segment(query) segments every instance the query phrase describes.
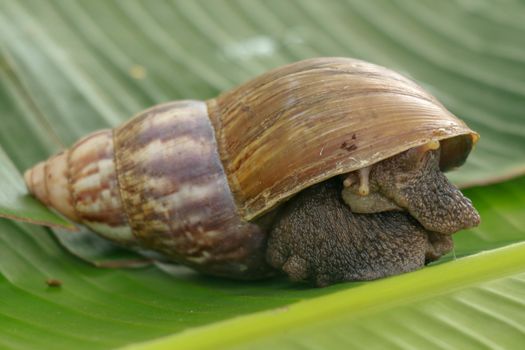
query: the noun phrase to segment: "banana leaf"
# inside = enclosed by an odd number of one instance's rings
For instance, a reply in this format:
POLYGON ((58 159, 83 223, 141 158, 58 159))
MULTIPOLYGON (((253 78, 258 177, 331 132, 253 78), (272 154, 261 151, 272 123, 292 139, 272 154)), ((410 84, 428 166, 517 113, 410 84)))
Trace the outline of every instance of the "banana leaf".
MULTIPOLYGON (((107 349, 125 346, 147 349, 198 348, 261 348, 271 346, 287 349, 369 347, 408 348, 519 348, 524 342, 525 249, 522 242, 525 236, 525 177, 525 126, 522 109, 525 92, 524 1, 356 1, 261 1, 138 1, 4 0, 0 2, 0 215, 10 219, 0 219, 0 349, 107 349), (208 99, 275 66, 314 56, 344 56, 360 58, 392 68, 415 79, 482 136, 466 165, 450 174, 451 179, 466 190, 483 217, 481 227, 455 235, 456 251, 433 266, 409 274, 367 283, 345 283, 318 290, 279 279, 246 283, 200 276, 182 267, 161 265, 134 269, 100 269, 67 252, 52 231, 29 223, 73 227, 27 195, 22 179, 24 170, 70 144, 89 131, 117 125, 150 105, 177 99, 208 99)), ((90 258, 100 262, 107 258, 95 253, 90 258)))

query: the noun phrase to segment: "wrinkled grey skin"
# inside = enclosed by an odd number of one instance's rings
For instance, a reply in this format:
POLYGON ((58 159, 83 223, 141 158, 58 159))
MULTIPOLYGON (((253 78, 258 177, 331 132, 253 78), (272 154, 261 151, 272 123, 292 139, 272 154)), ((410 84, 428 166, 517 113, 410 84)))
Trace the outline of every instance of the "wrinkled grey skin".
POLYGON ((375 165, 370 174, 370 195, 363 199, 356 195, 357 185, 347 189, 345 199, 349 205, 382 212, 363 214, 353 213, 343 201, 341 194, 342 186, 338 178, 308 188, 289 201, 270 232, 267 251, 268 264, 286 273, 292 281, 308 281, 320 286, 348 280, 370 280, 415 270, 449 252, 453 246, 450 234, 464 228, 475 226, 479 223, 479 216, 469 200, 446 179, 439 169, 439 151, 421 152, 417 149, 405 152, 375 165))
POLYGON ((427 262, 434 260, 452 249, 452 242, 450 236, 433 233, 426 230, 406 212, 394 211, 372 214, 353 214, 340 198, 340 189, 335 182, 324 182, 302 192, 289 204, 273 229, 268 243, 267 260, 274 267, 283 271, 294 281, 309 281, 319 286, 325 286, 339 281, 356 280, 370 280, 414 270, 422 267, 427 262))
POLYGON ((408 211, 415 218, 428 230, 445 234, 451 234, 463 229, 478 226, 480 219, 479 215, 468 198, 464 196, 455 186, 451 184, 439 168, 439 158, 440 150, 427 151, 422 153, 420 148, 413 148, 394 157, 385 160, 373 166, 370 173, 370 194, 364 197, 356 195, 358 183, 343 191, 343 198, 349 205, 353 212, 368 213, 395 209, 408 211), (366 201, 374 204, 362 205, 366 201))

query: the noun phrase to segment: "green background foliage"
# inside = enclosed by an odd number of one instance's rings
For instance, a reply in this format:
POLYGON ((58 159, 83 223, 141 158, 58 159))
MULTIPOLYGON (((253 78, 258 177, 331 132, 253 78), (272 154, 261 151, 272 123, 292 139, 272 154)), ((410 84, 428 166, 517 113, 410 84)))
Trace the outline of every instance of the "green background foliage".
POLYGON ((368 283, 345 283, 320 290, 291 284, 282 279, 245 283, 202 277, 178 266, 153 266, 137 269, 99 269, 69 254, 49 229, 0 218, 0 349, 106 349, 124 346, 135 348, 265 348, 278 345, 284 348, 338 348, 382 346, 392 348, 517 348, 525 342, 525 257, 525 177, 519 177, 525 169, 525 126, 523 112, 525 89, 525 3, 521 1, 342 1, 164 1, 0 0, 0 216, 63 226, 68 224, 26 194, 21 177, 25 169, 93 130, 114 126, 153 104, 176 99, 208 99, 271 68, 300 59, 318 56, 346 56, 364 59, 400 71, 419 82, 482 136, 481 140, 465 166, 449 175, 459 185, 473 187, 465 191, 482 215, 481 227, 457 234, 455 254, 417 272, 368 283), (45 280, 50 278, 62 280, 62 287, 46 287, 45 280))

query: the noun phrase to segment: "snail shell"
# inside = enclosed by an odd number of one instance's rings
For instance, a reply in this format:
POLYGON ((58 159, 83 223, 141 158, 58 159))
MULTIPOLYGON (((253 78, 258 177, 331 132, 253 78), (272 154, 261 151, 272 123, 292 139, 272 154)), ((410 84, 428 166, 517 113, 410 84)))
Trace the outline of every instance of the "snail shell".
POLYGON ((236 278, 258 278, 270 272, 264 260, 265 226, 254 223, 295 194, 308 187, 338 175, 364 168, 409 149, 433 141, 441 141, 440 168, 445 170, 462 165, 479 136, 414 82, 388 69, 358 60, 345 58, 316 58, 302 61, 275 69, 213 99, 206 101, 178 101, 161 104, 140 113, 126 123, 114 129, 95 132, 81 139, 70 148, 28 170, 25 179, 29 191, 46 204, 72 220, 83 224, 105 237, 122 244, 153 249, 178 262, 189 265, 205 273, 236 278))

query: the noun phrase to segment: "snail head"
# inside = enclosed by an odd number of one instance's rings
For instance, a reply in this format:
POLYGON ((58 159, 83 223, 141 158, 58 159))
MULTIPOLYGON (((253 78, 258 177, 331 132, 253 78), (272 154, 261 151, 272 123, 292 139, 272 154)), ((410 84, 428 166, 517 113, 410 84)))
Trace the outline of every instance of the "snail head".
POLYGON ((438 141, 433 141, 424 145, 410 149, 393 157, 387 159, 367 169, 352 173, 344 182, 343 198, 353 211, 359 213, 372 213, 393 210, 406 210, 427 230, 444 234, 451 234, 460 230, 477 226, 480 221, 479 215, 469 199, 464 196, 446 177, 439 168, 440 149, 438 141))

